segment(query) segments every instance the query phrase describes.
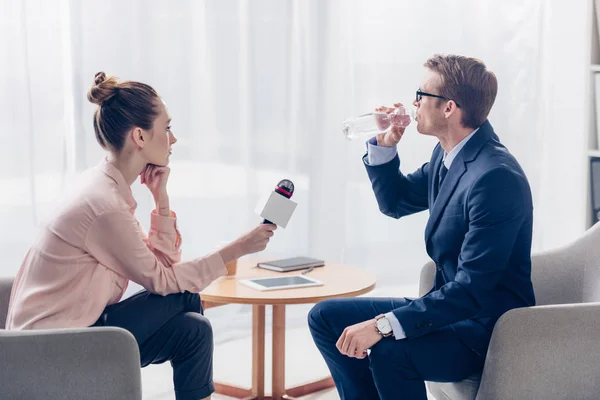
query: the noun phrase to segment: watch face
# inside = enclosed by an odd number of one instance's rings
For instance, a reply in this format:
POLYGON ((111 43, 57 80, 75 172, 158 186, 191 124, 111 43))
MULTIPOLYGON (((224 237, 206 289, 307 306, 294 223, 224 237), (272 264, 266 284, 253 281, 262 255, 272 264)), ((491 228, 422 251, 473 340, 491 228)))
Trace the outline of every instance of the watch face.
POLYGON ((384 317, 377 320, 377 326, 379 330, 382 334, 387 334, 389 333, 393 330, 389 321, 386 317, 384 317))

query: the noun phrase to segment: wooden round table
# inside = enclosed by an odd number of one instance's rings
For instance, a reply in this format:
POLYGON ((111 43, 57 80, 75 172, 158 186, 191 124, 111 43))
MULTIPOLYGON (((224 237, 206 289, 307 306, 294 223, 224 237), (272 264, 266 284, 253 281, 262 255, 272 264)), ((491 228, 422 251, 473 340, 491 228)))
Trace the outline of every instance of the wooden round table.
POLYGON ((285 306, 289 304, 304 304, 315 303, 329 298, 358 296, 369 292, 375 287, 375 275, 359 268, 338 264, 328 263, 311 271, 306 275, 324 283, 323 286, 266 291, 260 291, 246 286, 240 283, 240 279, 299 274, 304 271, 295 271, 283 273, 257 268, 257 259, 243 259, 238 261, 237 275, 218 278, 202 292, 201 296, 205 309, 224 304, 252 304, 252 344, 252 388, 248 389, 226 384, 215 382, 216 391, 227 396, 251 400, 291 399, 329 388, 334 386, 333 380, 329 377, 318 381, 292 388, 285 389, 285 306), (264 383, 265 359, 265 308, 268 304, 273 306, 272 375, 272 395, 265 398, 264 383))

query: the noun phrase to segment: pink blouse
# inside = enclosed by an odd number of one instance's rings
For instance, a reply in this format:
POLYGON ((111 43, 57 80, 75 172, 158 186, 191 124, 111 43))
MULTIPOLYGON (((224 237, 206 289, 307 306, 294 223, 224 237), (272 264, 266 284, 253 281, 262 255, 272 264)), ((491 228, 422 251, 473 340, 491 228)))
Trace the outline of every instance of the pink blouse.
POLYGON ((218 277, 226 274, 226 267, 219 253, 181 263, 181 237, 177 229, 175 212, 169 218, 152 212, 149 234, 145 234, 134 214, 137 206, 129 186, 118 169, 105 160, 100 165, 86 172, 80 184, 63 201, 50 217, 28 252, 15 279, 8 310, 6 329, 40 329, 90 326, 95 323, 107 305, 118 303, 125 291, 129 280, 136 282, 151 292, 163 295, 184 291, 199 292, 218 277))

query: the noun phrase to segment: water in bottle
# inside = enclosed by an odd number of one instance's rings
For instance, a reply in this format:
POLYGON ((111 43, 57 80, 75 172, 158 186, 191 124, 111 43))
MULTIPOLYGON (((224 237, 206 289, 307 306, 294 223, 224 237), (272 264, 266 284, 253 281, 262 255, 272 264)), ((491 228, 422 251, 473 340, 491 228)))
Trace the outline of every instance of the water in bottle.
POLYGON ((392 125, 402 127, 406 127, 414 120, 415 112, 413 108, 403 106, 399 106, 390 113, 383 112, 378 111, 361 115, 356 117, 349 118, 344 121, 342 131, 347 140, 353 140, 359 138, 363 138, 367 139, 380 133, 386 132, 392 125))

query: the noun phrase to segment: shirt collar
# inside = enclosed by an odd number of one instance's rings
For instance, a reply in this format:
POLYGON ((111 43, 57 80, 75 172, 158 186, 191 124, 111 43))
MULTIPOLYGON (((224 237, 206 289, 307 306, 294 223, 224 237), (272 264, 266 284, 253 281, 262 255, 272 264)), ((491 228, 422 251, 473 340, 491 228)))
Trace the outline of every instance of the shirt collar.
POLYGON ((99 166, 100 170, 116 182, 119 192, 124 199, 128 206, 134 211, 137 207, 137 203, 134 198, 131 189, 130 185, 128 185, 120 171, 112 164, 105 157, 101 162, 99 166))
POLYGON ((448 153, 444 152, 443 159, 444 164, 447 169, 450 169, 450 167, 453 161, 460 151, 474 134, 480 129, 478 128, 477 128, 472 132, 460 142, 449 152, 448 153))

